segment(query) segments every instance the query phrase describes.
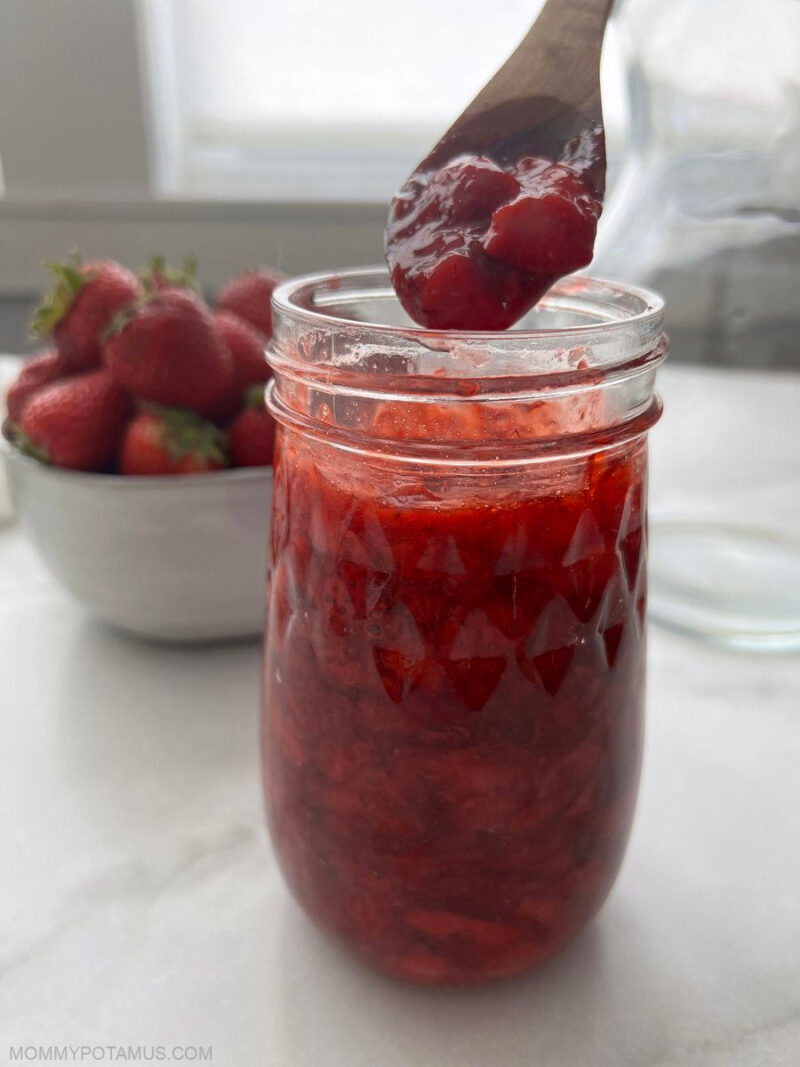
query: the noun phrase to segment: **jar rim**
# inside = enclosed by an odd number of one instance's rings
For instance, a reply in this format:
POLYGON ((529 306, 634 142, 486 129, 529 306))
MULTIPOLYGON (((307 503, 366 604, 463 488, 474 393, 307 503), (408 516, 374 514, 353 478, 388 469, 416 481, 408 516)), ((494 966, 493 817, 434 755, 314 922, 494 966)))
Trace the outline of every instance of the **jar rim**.
POLYGON ((547 330, 518 328, 500 332, 438 331, 407 325, 385 267, 315 274, 286 281, 273 293, 273 335, 267 353, 274 375, 267 406, 278 421, 346 448, 396 450, 400 432, 405 456, 452 459, 455 448, 465 463, 482 454, 529 456, 534 445, 540 454, 563 449, 567 436, 575 447, 596 448, 601 443, 643 433, 657 418, 661 407, 654 393, 654 372, 669 351, 662 327, 664 303, 658 295, 634 286, 574 275, 555 284, 529 316, 555 326, 547 330), (467 442, 453 420, 443 419, 433 427, 437 413, 459 409, 463 418, 475 415, 487 431, 477 440, 467 442), (394 316, 398 324, 382 321, 382 313, 394 316), (392 419, 403 421, 401 429, 393 428, 392 419))
MULTIPOLYGON (((479 344, 516 342, 557 344, 573 338, 577 344, 599 331, 605 337, 616 329, 659 327, 663 321, 664 301, 659 294, 646 288, 586 275, 574 275, 558 280, 537 304, 537 309, 549 310, 560 305, 590 300, 598 321, 565 326, 538 328, 526 328, 518 324, 502 331, 435 330, 412 324, 394 324, 334 314, 323 309, 342 304, 342 298, 396 299, 388 270, 384 265, 308 274, 289 279, 277 286, 272 295, 273 313, 292 319, 301 319, 310 326, 335 327, 342 331, 367 329, 376 335, 417 341, 428 347, 427 342, 448 336, 468 345, 471 341, 479 344)), ((530 313, 520 321, 525 322, 530 313)))

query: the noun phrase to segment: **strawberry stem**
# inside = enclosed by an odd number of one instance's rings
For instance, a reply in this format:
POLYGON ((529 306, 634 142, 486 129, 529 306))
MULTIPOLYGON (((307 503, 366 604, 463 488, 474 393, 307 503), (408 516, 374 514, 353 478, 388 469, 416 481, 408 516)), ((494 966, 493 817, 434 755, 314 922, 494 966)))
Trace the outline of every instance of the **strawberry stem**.
POLYGON ((103 331, 101 337, 103 345, 115 334, 122 331, 134 317, 137 312, 151 297, 147 294, 116 312, 112 317, 103 331))
POLYGON ((148 403, 143 405, 143 409, 156 416, 162 423, 162 443, 174 461, 178 461, 188 455, 192 455, 224 464, 227 462, 227 436, 215 424, 188 410, 164 407, 160 405, 148 403))
POLYGON ((262 410, 266 408, 265 399, 265 385, 261 382, 248 387, 245 392, 243 404, 243 410, 247 410, 251 409, 262 410))
POLYGON ((44 266, 53 275, 54 283, 34 312, 29 327, 32 337, 50 336, 57 324, 69 310, 75 298, 92 275, 84 273, 82 269, 82 255, 75 250, 64 263, 47 261, 44 266))
POLYGON ((7 419, 3 427, 3 432, 8 441, 23 454, 40 462, 49 465, 51 461, 48 450, 44 446, 36 444, 30 436, 24 432, 18 424, 7 419))
POLYGON ((165 255, 159 253, 152 257, 148 268, 140 271, 139 276, 146 293, 151 293, 159 289, 159 282, 174 286, 180 286, 201 296, 202 292, 196 276, 198 265, 197 256, 187 256, 180 267, 173 267, 167 263, 165 255))

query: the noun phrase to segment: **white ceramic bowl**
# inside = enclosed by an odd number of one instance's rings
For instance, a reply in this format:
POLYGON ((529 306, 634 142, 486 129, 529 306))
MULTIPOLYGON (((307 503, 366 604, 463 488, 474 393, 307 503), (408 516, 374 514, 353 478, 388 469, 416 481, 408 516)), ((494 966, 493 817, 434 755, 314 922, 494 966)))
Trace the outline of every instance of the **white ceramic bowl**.
POLYGON ((47 467, 23 455, 0 436, 12 497, 20 518, 51 572, 71 593, 105 621, 142 636, 169 641, 197 641, 233 638, 260 633, 263 627, 268 526, 271 503, 272 468, 248 468, 188 476, 134 477, 87 474, 47 467))

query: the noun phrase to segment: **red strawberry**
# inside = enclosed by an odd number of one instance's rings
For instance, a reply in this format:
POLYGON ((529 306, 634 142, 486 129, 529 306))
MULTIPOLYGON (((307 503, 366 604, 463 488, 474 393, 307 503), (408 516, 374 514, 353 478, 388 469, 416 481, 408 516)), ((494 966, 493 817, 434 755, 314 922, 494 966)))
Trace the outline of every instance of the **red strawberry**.
POLYGON ((85 471, 99 471, 109 466, 115 456, 130 410, 130 398, 104 369, 83 374, 45 386, 30 399, 24 408, 14 440, 21 449, 34 457, 61 467, 85 471))
POLYGON ((231 312, 248 322, 268 338, 272 333, 271 299, 274 288, 284 280, 284 276, 278 271, 267 268, 257 268, 238 275, 226 284, 217 296, 216 309, 231 312))
POLYGON ((180 289, 150 294, 115 320, 104 350, 106 364, 116 380, 138 398, 171 407, 186 408, 201 412, 209 410, 228 392, 232 378, 232 356, 216 331, 210 312, 196 296, 180 289))
POLYGON ((231 461, 233 466, 241 467, 271 465, 273 461, 276 426, 274 420, 265 407, 263 386, 252 386, 248 392, 245 410, 233 421, 228 431, 231 461))
POLYGON ((233 364, 233 382, 228 393, 211 412, 212 416, 219 421, 224 421, 240 411, 244 394, 249 386, 267 381, 271 375, 271 370, 265 356, 266 338, 248 323, 229 312, 218 312, 213 315, 215 326, 231 353, 233 364))
POLYGON ((124 475, 160 475, 201 473, 221 469, 226 465, 225 436, 215 425, 190 412, 153 406, 141 413, 131 421, 125 434, 120 455, 120 473, 124 475))
POLYGON ((7 392, 6 401, 8 416, 14 422, 19 422, 25 407, 33 395, 46 385, 69 375, 69 370, 62 355, 56 349, 43 351, 26 360, 17 377, 7 392))
POLYGON ((47 267, 54 276, 55 284, 34 314, 31 324, 32 332, 42 336, 51 336, 72 372, 100 366, 104 332, 115 315, 141 296, 142 289, 135 275, 114 261, 84 261, 76 254, 64 264, 48 263, 47 267))
POLYGON ((148 268, 140 272, 139 276, 143 287, 148 292, 174 290, 188 290, 202 297, 202 292, 196 276, 197 268, 197 259, 193 256, 185 258, 181 267, 173 267, 169 265, 163 255, 159 254, 152 257, 148 268))

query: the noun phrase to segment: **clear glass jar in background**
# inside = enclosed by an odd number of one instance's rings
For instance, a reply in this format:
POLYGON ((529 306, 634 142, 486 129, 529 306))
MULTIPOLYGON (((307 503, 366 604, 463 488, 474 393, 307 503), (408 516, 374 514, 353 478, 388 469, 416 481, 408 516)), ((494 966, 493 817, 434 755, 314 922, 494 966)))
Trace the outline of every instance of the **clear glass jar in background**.
POLYGON ((696 380, 697 399, 682 395, 683 427, 670 438, 687 442, 688 456, 672 456, 683 484, 672 486, 665 463, 664 493, 660 481, 654 481, 651 566, 651 609, 654 620, 719 642, 754 649, 800 648, 800 474, 791 459, 799 447, 790 412, 771 420, 768 409, 775 388, 730 371, 730 367, 783 370, 788 391, 776 403, 787 400, 800 369, 800 56, 800 5, 794 0, 765 0, 731 5, 724 0, 620 0, 615 9, 615 25, 627 65, 630 103, 629 150, 604 212, 592 272, 655 287, 665 294, 674 360, 727 369, 705 373, 696 380))
POLYGON ((800 7, 795 0, 762 0, 732 5, 725 0, 682 0, 666 5, 657 0, 619 0, 613 15, 615 52, 627 72, 628 95, 627 146, 618 182, 613 183, 600 228, 592 272, 641 284, 659 284, 669 307, 667 322, 677 359, 722 364, 799 367, 795 335, 800 322, 797 264, 800 253, 800 7))
POLYGON ((314 920, 378 968, 395 976, 428 984, 469 984, 517 973, 558 951, 599 909, 619 869, 633 815, 641 754, 645 650, 647 431, 661 412, 654 390, 655 369, 666 353, 660 300, 643 291, 579 278, 559 283, 517 330, 494 334, 432 332, 413 327, 402 313, 383 270, 297 279, 275 292, 270 407, 278 422, 262 727, 265 798, 274 847, 291 889, 314 920))

